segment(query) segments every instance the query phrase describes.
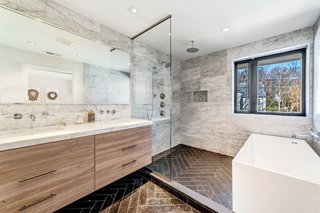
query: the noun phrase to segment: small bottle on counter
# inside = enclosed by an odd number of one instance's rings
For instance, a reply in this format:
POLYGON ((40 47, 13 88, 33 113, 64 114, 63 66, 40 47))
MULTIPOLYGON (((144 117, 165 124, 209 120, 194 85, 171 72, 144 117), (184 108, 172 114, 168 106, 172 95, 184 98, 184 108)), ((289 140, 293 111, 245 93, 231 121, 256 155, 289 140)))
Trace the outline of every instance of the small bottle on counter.
POLYGON ((83 124, 84 122, 84 118, 82 114, 78 114, 75 122, 77 124, 83 124))
POLYGON ((95 114, 94 110, 89 110, 88 113, 88 122, 90 123, 95 122, 95 114))

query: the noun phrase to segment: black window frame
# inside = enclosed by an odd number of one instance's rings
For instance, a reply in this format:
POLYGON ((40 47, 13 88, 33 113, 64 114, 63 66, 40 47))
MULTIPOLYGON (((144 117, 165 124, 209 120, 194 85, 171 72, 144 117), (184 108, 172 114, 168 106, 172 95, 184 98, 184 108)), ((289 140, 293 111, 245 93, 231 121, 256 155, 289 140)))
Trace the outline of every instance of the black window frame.
POLYGON ((243 60, 234 62, 234 89, 233 93, 234 97, 234 113, 239 114, 248 114, 269 115, 292 116, 306 116, 306 56, 307 48, 300 48, 302 49, 293 50, 285 52, 264 56, 243 60), (258 61, 261 60, 275 58, 282 56, 290 55, 297 53, 302 53, 302 61, 301 66, 302 78, 301 113, 274 112, 261 112, 257 111, 257 69, 258 61), (238 84, 237 79, 237 68, 239 64, 248 64, 248 92, 249 106, 248 111, 241 111, 237 110, 237 88, 238 84))

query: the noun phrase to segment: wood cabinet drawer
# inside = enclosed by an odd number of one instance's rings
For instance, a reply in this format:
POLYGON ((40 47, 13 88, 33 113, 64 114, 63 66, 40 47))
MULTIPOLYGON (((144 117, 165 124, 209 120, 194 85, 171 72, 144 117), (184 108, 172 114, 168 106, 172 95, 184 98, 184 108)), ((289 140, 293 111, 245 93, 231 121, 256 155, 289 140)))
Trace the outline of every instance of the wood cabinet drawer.
POLYGON ((150 126, 146 127, 136 128, 131 129, 118 131, 99 135, 95 135, 95 174, 96 176, 95 189, 98 189, 122 177, 127 174, 139 169, 147 164, 151 163, 151 127, 150 126))
POLYGON ((94 190, 94 136, 62 141, 47 144, 0 152, 0 160, 3 159, 4 163, 0 165, 0 212, 51 212, 52 206, 54 206, 58 209, 69 203, 82 197, 86 193, 88 194, 94 190), (64 197, 67 193, 68 199, 61 199, 61 202, 56 202, 59 198, 64 197), (68 203, 62 202, 68 200, 68 203), (79 193, 74 190, 79 190, 79 193))
POLYGON ((90 160, 85 161, 79 164, 74 164, 59 170, 54 178, 54 184, 52 188, 52 193, 56 194, 52 201, 48 207, 47 212, 53 212, 70 203, 77 200, 94 191, 94 170, 93 157, 91 162, 90 160))
POLYGON ((40 193, 36 193, 32 196, 30 196, 9 204, 1 208, 0 207, 0 212, 21 213, 37 213, 50 212, 46 210, 48 209, 48 207, 52 201, 55 196, 56 196, 51 189, 47 189, 49 190, 41 191, 40 193))
POLYGON ((40 191, 43 191, 51 187, 51 177, 54 172, 52 168, 51 153, 51 145, 40 145, 30 147, 5 151, 0 152, 0 209, 5 206, 13 203, 14 202, 22 202, 22 199, 40 191))
POLYGON ((58 170, 53 176, 53 181, 52 190, 54 194, 56 194, 47 210, 48 212, 52 212, 57 210, 62 207, 74 201, 79 199, 88 194, 94 191, 94 136, 68 140, 63 147, 56 147, 60 154, 54 158, 53 166, 58 170))

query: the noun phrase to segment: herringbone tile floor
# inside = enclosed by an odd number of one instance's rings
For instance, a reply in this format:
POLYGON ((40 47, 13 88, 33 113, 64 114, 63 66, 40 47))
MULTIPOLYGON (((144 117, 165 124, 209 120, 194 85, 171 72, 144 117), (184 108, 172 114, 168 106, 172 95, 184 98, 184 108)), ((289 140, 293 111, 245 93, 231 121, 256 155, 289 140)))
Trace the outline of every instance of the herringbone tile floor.
POLYGON ((205 196, 229 209, 232 209, 232 157, 227 156, 183 145, 179 145, 171 150, 171 154, 166 155, 162 154, 161 158, 159 158, 150 165, 147 167, 150 169, 168 177, 170 174, 170 163, 171 165, 171 176, 173 180, 205 196))
POLYGON ((173 213, 186 213, 199 212, 186 203, 182 201, 148 180, 138 171, 137 171, 85 197, 57 211, 56 213, 133 213, 158 213, 162 212, 173 213))

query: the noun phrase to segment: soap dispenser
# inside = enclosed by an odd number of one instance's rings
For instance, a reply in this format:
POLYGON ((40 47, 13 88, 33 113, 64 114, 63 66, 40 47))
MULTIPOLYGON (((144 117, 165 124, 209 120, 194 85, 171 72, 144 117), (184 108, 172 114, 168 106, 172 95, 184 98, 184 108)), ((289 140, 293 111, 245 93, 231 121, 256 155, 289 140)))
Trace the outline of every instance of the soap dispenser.
POLYGON ((95 122, 95 111, 91 109, 91 110, 88 111, 88 122, 90 123, 95 122))

